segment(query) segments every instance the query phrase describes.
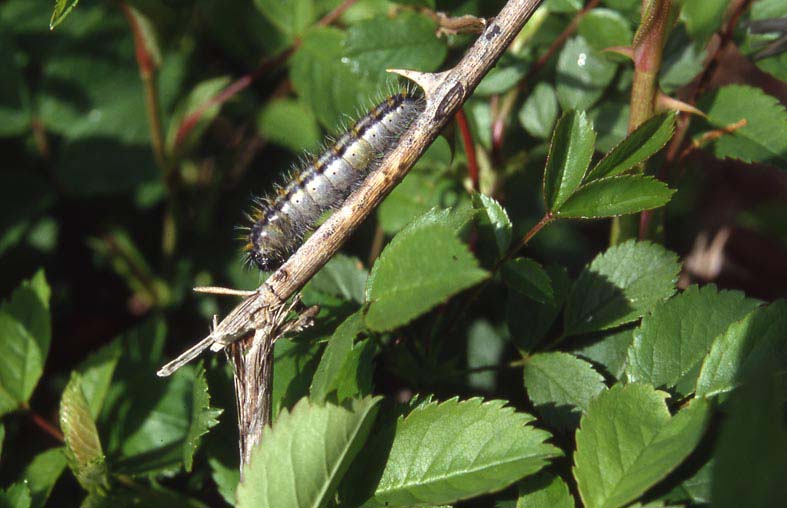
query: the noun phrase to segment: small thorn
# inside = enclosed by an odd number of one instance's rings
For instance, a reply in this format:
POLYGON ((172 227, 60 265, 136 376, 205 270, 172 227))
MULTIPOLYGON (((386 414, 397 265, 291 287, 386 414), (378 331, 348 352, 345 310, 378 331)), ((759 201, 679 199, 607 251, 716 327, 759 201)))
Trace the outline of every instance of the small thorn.
POLYGON ((412 81, 422 88, 427 99, 435 92, 440 84, 445 81, 441 77, 443 73, 426 73, 418 71, 402 69, 386 69, 387 72, 397 74, 406 78, 412 81))
POLYGON ((228 288, 208 286, 193 287, 193 291, 198 293, 219 295, 228 296, 234 296, 247 297, 254 296, 258 291, 239 290, 228 288))
POLYGON ((707 117, 702 111, 691 105, 677 99, 671 97, 659 91, 656 102, 656 110, 660 112, 676 110, 680 112, 689 113, 703 117, 707 117))
POLYGON ((603 49, 602 52, 606 52, 618 54, 630 59, 633 61, 634 59, 634 51, 632 47, 628 46, 614 46, 603 49))

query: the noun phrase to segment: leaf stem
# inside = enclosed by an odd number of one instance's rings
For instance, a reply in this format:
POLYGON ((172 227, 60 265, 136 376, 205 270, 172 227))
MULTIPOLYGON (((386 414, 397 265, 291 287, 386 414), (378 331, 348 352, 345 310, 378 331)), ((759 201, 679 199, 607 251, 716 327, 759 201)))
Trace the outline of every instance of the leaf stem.
POLYGON ((464 149, 467 159, 468 169, 468 173, 471 183, 471 187, 473 191, 479 191, 479 169, 477 161, 473 139, 468 124, 466 116, 463 109, 459 109, 455 117, 458 127, 462 137, 464 149))
MULTIPOLYGON (((508 251, 508 253, 499 260, 490 270, 493 276, 498 272, 503 264, 514 257, 521 249, 527 245, 532 238, 546 226, 556 218, 550 210, 508 251)), ((494 277, 490 277, 475 288, 470 296, 465 301, 456 315, 457 317, 465 315, 470 306, 478 299, 483 291, 494 277)), ((453 318, 447 332, 451 332, 460 320, 453 318)))
POLYGON ((527 245, 532 238, 547 225, 555 219, 555 216, 549 210, 522 238, 515 246, 515 247, 511 249, 506 257, 498 263, 498 266, 504 262, 510 259, 522 248, 527 245))
POLYGON ((26 412, 34 424, 51 437, 60 442, 64 442, 64 435, 55 425, 51 423, 41 415, 32 409, 26 403, 21 406, 26 412))

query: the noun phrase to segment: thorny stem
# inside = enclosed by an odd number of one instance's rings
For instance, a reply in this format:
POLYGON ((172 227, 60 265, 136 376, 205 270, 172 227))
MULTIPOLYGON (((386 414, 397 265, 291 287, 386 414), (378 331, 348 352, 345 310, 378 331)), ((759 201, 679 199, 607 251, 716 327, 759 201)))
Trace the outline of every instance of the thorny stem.
MULTIPOLYGON (((403 135, 394 149, 384 157, 380 164, 350 196, 301 246, 290 258, 257 289, 256 295, 245 299, 219 323, 209 339, 215 341, 218 333, 223 345, 240 339, 250 332, 271 327, 268 316, 285 306, 285 301, 306 284, 310 279, 339 249, 353 232, 404 177, 420 156, 456 114, 481 80, 492 67, 543 0, 509 0, 494 21, 489 24, 453 69, 436 74, 402 71, 397 72, 415 81, 425 92, 425 108, 403 135)), ((249 434, 241 436, 241 443, 259 443, 262 430, 270 421, 270 415, 259 411, 255 418, 264 424, 253 426, 249 434)), ((262 337, 255 333, 253 346, 274 340, 276 336, 262 337)), ((262 386, 269 385, 273 371, 269 368, 266 379, 259 381, 262 386)))
MULTIPOLYGON (((735 28, 741 16, 751 4, 751 0, 734 0, 728 8, 729 18, 716 40, 712 40, 709 45, 714 47, 712 54, 707 60, 704 68, 692 89, 686 103, 691 106, 695 105, 699 96, 706 88, 718 64, 719 57, 731 43, 735 28)), ((683 148, 685 138, 688 132, 691 119, 691 114, 681 114, 678 119, 675 133, 668 145, 666 153, 665 162, 660 169, 659 178, 666 178, 668 167, 684 159, 693 149, 693 145, 683 148)), ((652 209, 641 212, 639 227, 639 238, 643 240, 651 229, 653 214, 652 209)))
MULTIPOLYGON (((672 8, 672 0, 643 0, 643 8, 641 22, 632 44, 634 67, 630 105, 630 113, 628 127, 628 133, 632 132, 641 124, 653 116, 655 112, 656 103, 659 92, 658 77, 662 62, 663 50, 667 35, 669 31, 670 15, 672 8)), ((616 244, 637 235, 638 230, 640 237, 648 236, 648 225, 642 223, 639 217, 614 217, 610 235, 610 244, 616 244)), ((644 172, 644 165, 634 170, 644 172)))
POLYGON ((649 2, 642 2, 650 7, 647 12, 643 12, 641 24, 633 45, 634 71, 630 104, 630 113, 628 129, 629 133, 633 132, 638 126, 653 116, 658 92, 657 78, 661 67, 664 44, 669 27, 670 12, 672 8, 672 0, 653 0, 649 2))
POLYGON ((473 140, 464 111, 461 108, 457 113, 455 118, 461 134, 464 148, 467 159, 468 169, 468 173, 471 183, 472 191, 479 191, 479 170, 475 150, 475 146, 473 140))
POLYGON ((551 59, 563 46, 567 40, 576 30, 581 19, 591 10, 599 4, 601 0, 590 0, 572 19, 560 35, 552 42, 548 48, 529 69, 526 74, 514 89, 504 96, 498 112, 495 116, 492 125, 492 142, 494 159, 498 160, 504 142, 505 130, 505 123, 510 116, 519 94, 527 90, 528 85, 540 72, 551 59))

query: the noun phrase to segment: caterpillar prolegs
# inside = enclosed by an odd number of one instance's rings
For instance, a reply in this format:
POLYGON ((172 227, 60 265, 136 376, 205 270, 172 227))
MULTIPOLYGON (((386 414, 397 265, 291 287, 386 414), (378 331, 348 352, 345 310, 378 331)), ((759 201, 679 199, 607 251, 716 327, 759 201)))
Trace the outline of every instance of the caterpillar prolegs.
POLYGON ((402 134, 423 109, 423 100, 412 91, 404 90, 387 98, 358 120, 334 143, 294 172, 288 182, 279 186, 275 194, 254 200, 254 208, 250 216, 252 223, 248 229, 248 241, 245 248, 248 260, 264 271, 276 270, 299 246, 306 234, 313 230, 320 217, 325 211, 339 207, 354 190, 396 144, 402 134))

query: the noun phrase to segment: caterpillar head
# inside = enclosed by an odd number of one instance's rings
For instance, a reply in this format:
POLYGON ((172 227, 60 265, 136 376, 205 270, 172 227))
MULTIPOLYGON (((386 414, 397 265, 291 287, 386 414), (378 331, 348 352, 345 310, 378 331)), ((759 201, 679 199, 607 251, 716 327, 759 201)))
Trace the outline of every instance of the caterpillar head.
POLYGON ((281 245, 277 241, 276 235, 271 235, 271 232, 264 222, 258 221, 251 226, 249 233, 249 241, 246 246, 248 259, 252 262, 262 271, 271 272, 279 268, 283 262, 281 245))

